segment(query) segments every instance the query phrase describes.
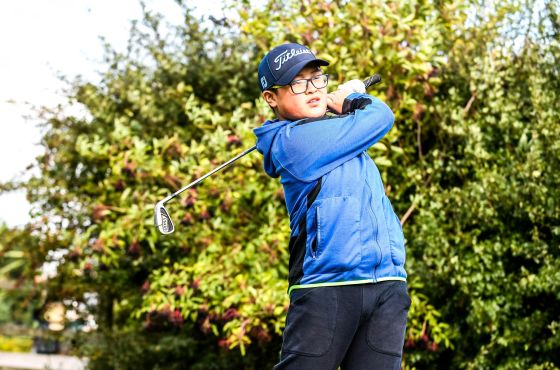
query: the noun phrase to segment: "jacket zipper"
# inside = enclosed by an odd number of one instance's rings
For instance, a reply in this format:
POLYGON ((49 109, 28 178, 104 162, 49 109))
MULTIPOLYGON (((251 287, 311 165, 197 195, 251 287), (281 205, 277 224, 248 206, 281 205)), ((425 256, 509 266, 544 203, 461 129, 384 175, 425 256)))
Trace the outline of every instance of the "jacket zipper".
MULTIPOLYGON (((377 216, 376 218, 375 213, 371 204, 372 198, 373 190, 366 178, 366 183, 370 192, 369 210, 371 213, 370 218, 371 216, 371 221, 373 224, 374 218, 377 225, 374 241, 375 245, 376 245, 378 250, 379 250, 379 260, 373 269, 374 279, 375 281, 376 279, 375 272, 377 268, 381 263, 383 258, 382 251, 378 241, 379 225, 377 221, 377 216)), ((372 228, 376 226, 372 224, 372 228)))
POLYGON ((311 255, 313 259, 317 259, 317 254, 318 240, 320 236, 319 225, 319 210, 317 206, 315 209, 315 217, 314 221, 315 225, 315 236, 311 244, 311 255))
POLYGON ((318 258, 317 257, 316 251, 317 247, 317 235, 313 240, 311 246, 311 257, 314 259, 318 258))
POLYGON ((380 248, 378 240, 378 232, 379 224, 377 223, 377 219, 370 203, 370 207, 371 217, 372 227, 376 226, 372 223, 374 218, 377 225, 374 241, 375 245, 376 245, 378 250, 379 250, 379 256, 380 256, 379 260, 375 266, 374 265, 374 270, 380 265, 383 257, 381 248, 380 248))

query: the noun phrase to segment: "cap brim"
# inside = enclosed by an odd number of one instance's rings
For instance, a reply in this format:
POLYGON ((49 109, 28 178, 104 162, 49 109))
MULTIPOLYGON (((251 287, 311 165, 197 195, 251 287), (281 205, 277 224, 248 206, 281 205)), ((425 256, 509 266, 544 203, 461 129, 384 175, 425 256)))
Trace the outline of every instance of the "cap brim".
POLYGON ((289 84, 297 75, 301 70, 310 64, 316 64, 320 66, 328 66, 330 62, 320 59, 315 59, 311 60, 306 60, 299 63, 291 67, 276 83, 276 85, 283 86, 289 84))

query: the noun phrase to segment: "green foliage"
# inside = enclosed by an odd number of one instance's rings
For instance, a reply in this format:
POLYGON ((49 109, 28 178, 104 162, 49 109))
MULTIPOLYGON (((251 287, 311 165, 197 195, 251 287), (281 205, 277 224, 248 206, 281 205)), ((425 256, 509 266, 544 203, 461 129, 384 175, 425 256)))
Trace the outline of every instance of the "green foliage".
POLYGON ((0 224, 0 325, 9 323, 30 326, 33 322, 33 310, 36 306, 41 304, 41 294, 34 289, 34 277, 45 256, 39 251, 35 250, 37 239, 35 235, 30 235, 34 227, 28 226, 23 229, 10 230, 5 224, 0 224))
MULTIPOLYGON (((118 369, 152 369, 171 370, 182 369, 205 370, 232 369, 257 369, 272 368, 275 358, 268 355, 272 349, 265 346, 253 349, 251 353, 246 356, 239 356, 238 352, 231 351, 219 345, 215 337, 204 334, 191 324, 187 324, 180 328, 176 327, 167 332, 163 333, 148 331, 148 336, 145 330, 124 329, 117 329, 109 333, 89 335, 78 338, 82 351, 90 360, 89 368, 93 370, 118 369)), ((166 318, 162 316, 158 324, 165 325, 166 318)), ((280 346, 277 341, 274 346, 280 346)))
POLYGON ((80 350, 91 358, 91 368, 270 368, 278 353, 287 305, 288 221, 280 184, 264 175, 257 152, 244 157, 234 167, 212 177, 167 205, 178 231, 162 237, 153 226, 153 206, 159 200, 255 144, 252 130, 270 116, 270 110, 258 97, 255 66, 269 48, 284 41, 302 42, 331 63, 327 70, 333 77, 331 89, 348 79, 380 73, 384 82, 372 92, 390 105, 396 116, 395 128, 369 151, 381 170, 387 192, 403 222, 408 251, 407 267, 412 304, 405 346, 404 368, 554 369, 560 365, 559 223, 560 117, 560 26, 558 5, 550 0, 540 4, 406 1, 397 2, 309 0, 265 3, 259 6, 233 1, 230 6, 240 17, 213 21, 208 29, 182 4, 186 22, 168 33, 160 16, 146 11, 142 22, 133 24, 128 50, 121 54, 106 46, 106 68, 98 85, 74 79, 68 103, 83 106, 86 116, 65 116, 63 107, 43 111, 45 154, 35 163, 40 174, 24 184, 35 207, 36 222, 23 230, 0 229, 1 250, 30 260, 30 265, 2 260, 0 266, 12 275, 34 277, 45 260, 58 268, 56 277, 34 287, 49 292, 39 302, 59 300, 87 303, 99 326, 97 333, 79 335, 80 350), (96 303, 88 302, 87 295, 92 293, 96 303))
POLYGON ((0 335, 0 351, 7 352, 27 352, 31 351, 32 345, 32 339, 28 337, 11 337, 0 335))
MULTIPOLYGON (((409 247, 413 263, 409 271, 426 277, 430 301, 441 309, 443 317, 452 324, 457 335, 455 351, 444 356, 447 366, 483 369, 521 369, 559 364, 558 314, 560 310, 558 255, 560 216, 558 170, 560 152, 556 137, 560 132, 558 68, 559 53, 558 36, 537 41, 527 36, 522 50, 513 50, 508 40, 492 39, 494 44, 488 53, 480 53, 480 43, 488 44, 488 34, 480 35, 477 30, 470 30, 472 44, 457 42, 450 54, 449 76, 436 113, 441 124, 436 135, 440 144, 426 158, 432 171, 421 197, 412 227, 409 247)), ((498 15, 492 22, 498 30, 502 21, 498 15)))
MULTIPOLYGON (((177 30, 181 43, 159 32, 159 17, 146 13, 143 26, 133 27, 130 47, 125 55, 107 50, 108 68, 100 86, 76 81, 71 99, 87 109, 87 118, 67 117, 57 111, 46 112, 45 154, 37 163, 42 175, 31 180, 28 189, 43 218, 45 237, 55 239, 59 253, 54 262, 58 263, 57 278, 50 280, 50 300, 64 299, 85 303, 86 293, 96 293, 98 304, 89 306, 100 326, 100 341, 92 345, 93 365, 101 367, 133 356, 148 368, 153 351, 122 353, 110 344, 116 334, 121 341, 119 327, 131 331, 140 343, 150 344, 139 339, 142 335, 177 335, 173 330, 185 321, 196 327, 214 343, 212 348, 239 349, 250 361, 261 346, 276 354, 287 304, 286 277, 288 222, 282 195, 277 184, 269 180, 260 168, 261 159, 255 154, 240 161, 233 169, 206 181, 204 185, 169 205, 169 210, 182 232, 163 239, 153 226, 153 205, 160 199, 238 153, 255 140, 252 131, 256 118, 262 122, 270 110, 261 103, 256 107, 251 101, 240 104, 236 94, 245 99, 258 87, 243 74, 251 68, 242 59, 251 55, 251 44, 242 44, 220 32, 220 27, 203 31, 186 11, 185 27, 177 30), (169 325, 158 327, 153 317, 165 317, 169 325), (232 86, 248 86, 231 94, 232 86), (210 40, 220 48, 208 49, 210 40), (222 63, 226 56, 231 63, 222 63)), ((196 353, 200 343, 191 340, 182 343, 196 353)), ((267 362, 276 356, 265 355, 267 362)))

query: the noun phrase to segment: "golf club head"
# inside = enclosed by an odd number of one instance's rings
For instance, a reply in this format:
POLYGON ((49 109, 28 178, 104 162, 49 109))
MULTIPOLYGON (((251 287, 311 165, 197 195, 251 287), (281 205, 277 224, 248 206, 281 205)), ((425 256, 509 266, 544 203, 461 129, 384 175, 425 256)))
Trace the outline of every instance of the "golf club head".
POLYGON ((173 233, 174 229, 174 225, 167 211, 164 206, 164 203, 161 201, 156 204, 154 211, 154 221, 155 225, 162 234, 169 234, 173 233))

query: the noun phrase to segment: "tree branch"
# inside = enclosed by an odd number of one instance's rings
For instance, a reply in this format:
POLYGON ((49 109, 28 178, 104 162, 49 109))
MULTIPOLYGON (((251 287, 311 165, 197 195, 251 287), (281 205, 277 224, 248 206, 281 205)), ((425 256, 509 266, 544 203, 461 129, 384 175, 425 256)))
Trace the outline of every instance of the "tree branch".
POLYGON ((464 115, 466 116, 471 107, 473 103, 476 98, 476 93, 473 93, 467 104, 464 109, 464 115))
POLYGON ((415 199, 412 204, 406 212, 400 221, 402 227, 403 224, 404 226, 404 224, 410 216, 416 207, 417 203, 416 199, 415 199))

